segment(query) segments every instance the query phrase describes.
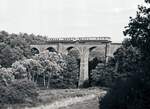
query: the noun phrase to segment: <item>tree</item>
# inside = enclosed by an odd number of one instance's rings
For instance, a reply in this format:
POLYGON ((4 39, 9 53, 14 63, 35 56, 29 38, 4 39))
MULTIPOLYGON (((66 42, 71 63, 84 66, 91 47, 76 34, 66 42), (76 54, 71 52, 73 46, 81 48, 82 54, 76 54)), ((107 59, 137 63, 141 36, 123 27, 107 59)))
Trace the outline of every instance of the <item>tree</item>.
POLYGON ((144 0, 147 4, 147 6, 138 6, 138 9, 137 14, 135 18, 130 17, 130 21, 124 32, 125 35, 130 37, 129 38, 127 42, 126 40, 122 47, 118 49, 114 56, 116 60, 116 72, 120 74, 120 78, 122 79, 117 80, 115 84, 101 101, 101 105, 100 108, 103 109, 149 109, 150 107, 150 97, 149 99, 150 94, 149 89, 150 91, 150 6, 150 0, 144 0))
POLYGON ((145 87, 145 83, 143 82, 144 76, 143 78, 143 73, 142 69, 141 60, 142 59, 141 52, 135 47, 129 44, 128 40, 125 40, 122 45, 114 54, 114 68, 112 75, 110 76, 114 83, 111 87, 111 88, 101 101, 101 105, 100 108, 103 109, 123 109, 121 108, 130 109, 135 109, 133 108, 140 109, 145 109, 143 108, 145 107, 141 108, 145 101, 144 101, 143 97, 145 96, 143 92, 146 88, 143 87, 145 87))
POLYGON ((31 55, 30 45, 33 44, 42 44, 46 42, 48 38, 44 37, 38 35, 36 36, 32 34, 29 35, 25 33, 13 34, 15 33, 10 34, 4 31, 0 31, 0 65, 3 67, 10 67, 14 62, 19 60, 22 59, 27 58, 31 58, 32 54, 31 55))
POLYGON ((64 81, 63 79, 65 87, 66 88, 77 88, 78 87, 79 75, 79 67, 78 63, 76 59, 76 57, 68 55, 67 56, 63 56, 64 61, 65 59, 66 66, 63 72, 63 77, 64 81))
POLYGON ((13 68, 15 73, 15 77, 19 79, 27 78, 28 80, 32 80, 32 81, 37 83, 39 80, 39 76, 42 76, 43 82, 43 86, 48 88, 53 86, 49 86, 51 85, 56 86, 63 81, 63 76, 62 72, 65 66, 65 63, 61 55, 54 52, 43 52, 39 54, 34 56, 33 57, 32 59, 28 59, 17 61, 14 64, 13 62, 12 68, 13 68), (47 85, 46 83, 47 80, 47 85))
POLYGON ((145 72, 145 73, 150 71, 150 66, 149 68, 150 62, 150 42, 149 44, 150 40, 150 9, 149 4, 150 6, 150 2, 149 0, 145 0, 146 4, 147 2, 147 7, 146 5, 138 6, 138 9, 137 14, 135 18, 130 17, 130 21, 128 25, 127 27, 126 25, 126 30, 124 32, 125 35, 130 37, 131 40, 130 41, 133 46, 134 47, 138 48, 142 53, 143 58, 142 59, 142 64, 146 67, 143 67, 143 69, 145 72))
POLYGON ((7 85, 13 82, 15 78, 14 77, 12 68, 0 68, 0 85, 9 86, 7 85))

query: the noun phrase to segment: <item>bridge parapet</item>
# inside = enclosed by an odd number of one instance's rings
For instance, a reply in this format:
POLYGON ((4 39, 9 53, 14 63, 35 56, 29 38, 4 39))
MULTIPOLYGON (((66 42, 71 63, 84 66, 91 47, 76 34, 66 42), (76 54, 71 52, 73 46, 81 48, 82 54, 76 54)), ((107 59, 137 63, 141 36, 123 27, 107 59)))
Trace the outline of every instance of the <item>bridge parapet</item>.
POLYGON ((49 40, 50 42, 61 41, 111 41, 111 38, 109 37, 67 37, 69 38, 65 37, 67 38, 63 37, 64 38, 60 37, 62 38, 49 38, 48 42, 49 40))

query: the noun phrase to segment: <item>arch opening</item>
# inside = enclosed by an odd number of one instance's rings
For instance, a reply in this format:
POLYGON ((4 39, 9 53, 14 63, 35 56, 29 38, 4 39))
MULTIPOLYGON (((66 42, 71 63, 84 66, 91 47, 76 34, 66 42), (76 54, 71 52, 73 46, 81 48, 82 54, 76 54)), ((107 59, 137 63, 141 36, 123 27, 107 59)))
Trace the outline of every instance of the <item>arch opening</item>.
POLYGON ((49 47, 45 50, 48 50, 50 52, 56 52, 56 51, 53 47, 49 47))
POLYGON ((90 52, 97 47, 95 46, 90 48, 89 47, 89 52, 90 52))
POLYGON ((38 49, 34 47, 30 49, 32 50, 31 51, 32 55, 39 54, 40 53, 38 49))
POLYGON ((65 50, 69 51, 75 47, 70 46, 72 47, 69 47, 65 50))
POLYGON ((71 60, 70 59, 70 63, 68 67, 69 67, 68 71, 69 69, 72 73, 72 75, 74 79, 75 82, 76 80, 76 87, 79 87, 79 83, 80 71, 80 54, 79 50, 75 47, 71 47, 73 46, 66 48, 67 54, 67 56, 69 56, 71 60))
POLYGON ((102 47, 92 46, 94 47, 90 47, 89 50, 88 64, 89 68, 88 66, 89 80, 89 85, 91 86, 94 84, 92 82, 96 79, 93 77, 95 77, 92 70, 94 70, 98 64, 102 64, 105 63, 105 54, 104 47, 102 47))

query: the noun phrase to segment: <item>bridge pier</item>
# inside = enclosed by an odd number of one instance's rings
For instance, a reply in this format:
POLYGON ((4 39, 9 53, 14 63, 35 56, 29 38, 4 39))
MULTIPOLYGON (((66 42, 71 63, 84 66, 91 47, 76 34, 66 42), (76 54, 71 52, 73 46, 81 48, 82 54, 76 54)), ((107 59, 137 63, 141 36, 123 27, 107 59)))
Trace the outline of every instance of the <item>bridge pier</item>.
POLYGON ((105 52, 105 63, 108 63, 110 56, 111 52, 110 54, 111 50, 110 52, 111 48, 110 50, 111 45, 110 42, 108 43, 106 43, 105 52))
POLYGON ((89 80, 89 73, 88 72, 89 68, 87 67, 89 67, 88 63, 89 55, 89 50, 88 50, 83 47, 82 46, 82 51, 80 55, 80 71, 79 82, 78 86, 81 87, 83 87, 81 86, 85 83, 84 82, 89 80))

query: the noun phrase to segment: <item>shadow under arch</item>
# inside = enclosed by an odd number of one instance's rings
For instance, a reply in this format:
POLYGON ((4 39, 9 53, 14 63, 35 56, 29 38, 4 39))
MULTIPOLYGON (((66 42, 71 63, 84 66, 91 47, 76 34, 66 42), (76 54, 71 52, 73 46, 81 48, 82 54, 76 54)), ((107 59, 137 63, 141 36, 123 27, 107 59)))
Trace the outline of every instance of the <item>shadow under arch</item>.
POLYGON ((89 48, 89 52, 90 52, 94 49, 98 47, 94 46, 89 48))
POLYGON ((50 47, 49 47, 45 50, 48 50, 50 52, 58 52, 54 49, 56 48, 50 47))
POLYGON ((32 55, 39 54, 40 53, 38 49, 36 47, 32 47, 34 48, 31 48, 31 51, 32 55))

